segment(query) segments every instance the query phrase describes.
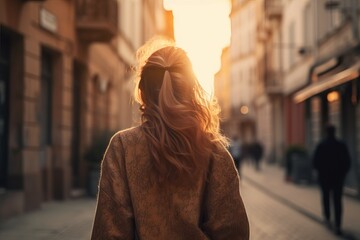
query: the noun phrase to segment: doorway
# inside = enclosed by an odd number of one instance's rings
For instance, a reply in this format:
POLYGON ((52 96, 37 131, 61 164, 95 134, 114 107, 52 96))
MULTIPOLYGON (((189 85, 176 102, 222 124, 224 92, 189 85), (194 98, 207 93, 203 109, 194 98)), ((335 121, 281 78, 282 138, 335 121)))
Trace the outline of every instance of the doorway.
POLYGON ((84 96, 84 84, 86 77, 86 66, 77 61, 74 61, 73 66, 73 91, 72 93, 73 97, 72 120, 72 181, 72 186, 73 190, 79 190, 85 188, 85 181, 86 183, 83 158, 81 157, 82 153, 83 144, 81 135, 83 126, 84 126, 83 121, 81 103, 84 96))
POLYGON ((358 170, 357 161, 356 154, 357 156, 356 147, 356 135, 354 131, 356 128, 356 105, 352 102, 352 98, 354 91, 356 87, 355 80, 343 86, 341 90, 342 94, 341 101, 341 137, 344 141, 348 148, 350 153, 351 159, 351 167, 350 171, 347 176, 346 183, 345 182, 346 187, 351 189, 355 191, 359 188, 356 177, 358 175, 357 170, 358 170))
POLYGON ((53 83, 54 79, 53 70, 54 61, 53 56, 48 50, 43 49, 41 53, 41 93, 39 97, 39 101, 40 109, 39 113, 40 139, 40 165, 42 181, 43 200, 46 201, 51 199, 51 185, 52 181, 51 176, 51 156, 52 134, 52 109, 53 83))
POLYGON ((9 92, 10 74, 10 67, 11 45, 11 41, 10 36, 3 31, 0 35, 0 190, 7 188, 8 164, 8 140, 9 118, 9 98, 10 90, 9 92))

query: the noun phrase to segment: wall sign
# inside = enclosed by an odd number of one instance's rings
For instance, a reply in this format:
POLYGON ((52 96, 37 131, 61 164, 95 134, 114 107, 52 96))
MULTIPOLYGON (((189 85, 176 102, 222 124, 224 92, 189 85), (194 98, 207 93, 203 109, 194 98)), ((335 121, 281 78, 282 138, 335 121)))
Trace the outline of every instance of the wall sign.
POLYGON ((55 15, 49 11, 43 8, 41 8, 40 11, 40 26, 45 29, 53 33, 56 33, 58 28, 57 21, 57 19, 55 15))

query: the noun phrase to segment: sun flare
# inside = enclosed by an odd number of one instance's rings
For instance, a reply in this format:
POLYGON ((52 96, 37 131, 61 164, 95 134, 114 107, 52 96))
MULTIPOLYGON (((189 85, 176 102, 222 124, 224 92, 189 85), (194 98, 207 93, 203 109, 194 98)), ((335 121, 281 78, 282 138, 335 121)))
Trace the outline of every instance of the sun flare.
POLYGON ((184 49, 187 53, 193 64, 194 70, 202 86, 208 93, 212 94, 214 86, 214 74, 220 69, 220 60, 222 49, 229 44, 230 38, 230 22, 229 18, 230 4, 229 0, 164 0, 164 7, 173 11, 174 19, 174 31, 176 44, 184 49))

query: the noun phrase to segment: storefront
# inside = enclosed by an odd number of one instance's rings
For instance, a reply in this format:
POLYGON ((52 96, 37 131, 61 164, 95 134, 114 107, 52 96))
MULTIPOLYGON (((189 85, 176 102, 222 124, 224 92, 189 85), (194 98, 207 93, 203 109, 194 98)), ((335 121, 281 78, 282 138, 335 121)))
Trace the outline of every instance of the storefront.
POLYGON ((336 133, 337 137, 345 142, 349 149, 352 160, 352 166, 350 172, 347 177, 346 184, 347 191, 359 195, 360 191, 360 94, 360 45, 340 53, 336 55, 315 63, 311 69, 308 86, 297 92, 294 97, 294 101, 297 103, 305 102, 306 110, 309 114, 306 115, 307 128, 307 146, 311 147, 309 149, 312 153, 316 145, 324 136, 324 127, 330 123, 336 127, 336 133))

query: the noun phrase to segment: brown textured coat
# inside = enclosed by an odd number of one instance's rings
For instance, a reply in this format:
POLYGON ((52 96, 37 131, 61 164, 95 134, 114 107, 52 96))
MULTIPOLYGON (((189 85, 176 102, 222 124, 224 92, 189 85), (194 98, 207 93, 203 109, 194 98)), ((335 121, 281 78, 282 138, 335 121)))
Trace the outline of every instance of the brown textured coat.
POLYGON ((149 179, 151 169, 149 153, 145 139, 140 126, 117 133, 112 139, 105 154, 102 164, 101 177, 96 212, 91 240, 134 239, 135 231, 140 239, 144 240, 181 239, 187 240, 198 239, 249 239, 249 225, 245 209, 239 192, 239 179, 232 159, 229 154, 224 148, 216 150, 213 158, 208 164, 207 181, 199 180, 190 187, 166 188, 160 188, 154 184, 149 179))

